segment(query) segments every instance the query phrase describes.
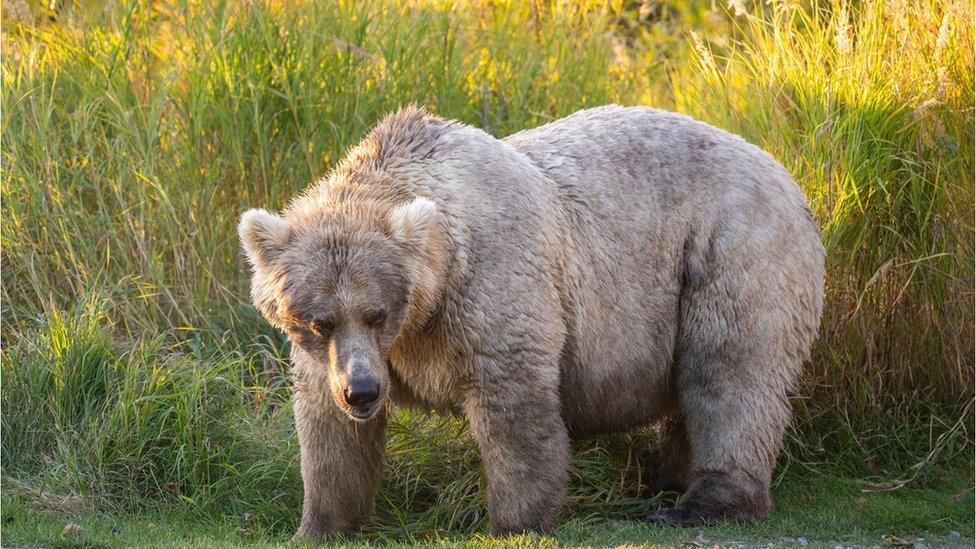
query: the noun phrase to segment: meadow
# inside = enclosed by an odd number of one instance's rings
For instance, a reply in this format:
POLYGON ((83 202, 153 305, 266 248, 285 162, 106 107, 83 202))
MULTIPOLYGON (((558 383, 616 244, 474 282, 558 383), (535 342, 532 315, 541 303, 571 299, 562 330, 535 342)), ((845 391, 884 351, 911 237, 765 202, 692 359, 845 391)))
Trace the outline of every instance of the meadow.
POLYGON ((248 207, 276 208, 333 165, 383 115, 412 102, 503 137, 595 104, 643 104, 683 112, 743 136, 773 154, 791 171, 810 201, 827 249, 827 297, 821 335, 793 401, 795 417, 776 477, 777 512, 768 524, 685 531, 644 527, 636 520, 675 494, 649 494, 645 468, 654 430, 576 443, 564 521, 552 537, 488 538, 478 454, 461 420, 398 413, 391 424, 386 471, 374 520, 356 543, 580 544, 701 542, 790 543, 798 537, 869 544, 929 535, 934 543, 972 543, 974 424, 974 6, 966 0, 782 0, 718 3, 698 0, 545 2, 408 0, 296 2, 162 0, 110 2, 3 3, 0 161, 2 165, 0 392, 4 545, 283 544, 298 524, 301 499, 297 447, 290 415, 286 339, 267 326, 248 301, 249 275, 237 242, 237 216, 248 207), (59 532, 69 520, 88 529, 77 537, 59 532))

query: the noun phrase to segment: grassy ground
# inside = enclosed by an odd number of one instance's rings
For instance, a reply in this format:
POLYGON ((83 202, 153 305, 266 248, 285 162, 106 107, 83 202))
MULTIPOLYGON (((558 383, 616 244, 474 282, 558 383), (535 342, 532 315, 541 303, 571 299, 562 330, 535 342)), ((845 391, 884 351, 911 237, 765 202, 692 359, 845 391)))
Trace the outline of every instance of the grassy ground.
MULTIPOLYGON (((66 515, 46 512, 36 493, 55 494, 101 517, 79 514, 78 521, 96 520, 82 539, 121 543, 145 535, 150 521, 190 541, 281 541, 294 528, 301 505, 296 444, 289 414, 286 342, 246 303, 249 278, 236 241, 237 216, 245 207, 279 207, 313 177, 323 174, 372 123, 409 101, 501 136, 584 108, 615 101, 681 110, 744 136, 784 162, 809 197, 827 249, 827 302, 820 338, 794 399, 795 420, 780 464, 779 515, 760 527, 707 531, 714 539, 775 540, 792 535, 869 542, 886 533, 909 536, 973 531, 972 502, 974 355, 974 35, 972 3, 952 0, 470 2, 462 6, 434 0, 331 1, 316 7, 284 2, 127 1, 97 7, 94 2, 4 3, 1 174, 2 330, 0 333, 4 542, 53 541, 66 515), (855 481, 894 491, 859 494, 855 481), (948 497, 966 489, 965 514, 948 497), (122 537, 100 537, 117 520, 122 537)), ((376 540, 421 539, 432 532, 453 540, 485 530, 482 478, 477 453, 459 421, 398 414, 391 428, 386 476, 371 531, 376 540)), ((634 518, 659 499, 647 493, 646 455, 654 446, 653 432, 626 435, 577 444, 566 516, 599 521, 567 522, 556 536, 567 543, 622 541, 650 534, 674 541, 691 533, 640 529, 617 521, 634 518)))
MULTIPOLYGON (((972 509, 974 502, 968 471, 948 472, 929 488, 886 491, 866 491, 861 483, 821 474, 787 474, 773 491, 779 508, 769 520, 758 526, 730 525, 686 529, 645 525, 639 520, 605 520, 599 516, 569 517, 548 535, 493 538, 481 534, 461 537, 442 530, 398 536, 395 532, 368 534, 342 542, 351 545, 412 546, 420 543, 438 546, 566 546, 595 545, 666 546, 697 545, 794 546, 804 544, 815 546, 890 546, 920 542, 929 546, 973 547, 972 509)), ((170 508, 136 515, 95 513, 78 502, 65 501, 53 495, 9 488, 3 502, 4 545, 38 543, 51 546, 223 546, 228 545, 289 546, 289 534, 261 529, 245 516, 229 516, 220 521, 202 519, 170 508), (63 531, 69 522, 83 527, 84 533, 68 533, 63 531)))

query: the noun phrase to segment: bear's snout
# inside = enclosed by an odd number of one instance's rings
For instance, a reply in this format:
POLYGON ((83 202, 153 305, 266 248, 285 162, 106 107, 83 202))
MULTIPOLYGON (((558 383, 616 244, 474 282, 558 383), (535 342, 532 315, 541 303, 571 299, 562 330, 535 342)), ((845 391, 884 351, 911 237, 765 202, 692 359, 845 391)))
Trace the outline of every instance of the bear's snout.
POLYGON ((346 402, 349 406, 359 409, 364 409, 372 405, 378 400, 380 392, 380 385, 378 380, 368 377, 357 377, 350 380, 345 390, 343 395, 346 402))
POLYGON ((353 420, 362 421, 371 420, 379 414, 389 391, 389 379, 383 355, 375 345, 370 345, 364 337, 356 338, 347 336, 343 338, 336 338, 328 367, 329 374, 331 378, 331 392, 335 404, 353 420))

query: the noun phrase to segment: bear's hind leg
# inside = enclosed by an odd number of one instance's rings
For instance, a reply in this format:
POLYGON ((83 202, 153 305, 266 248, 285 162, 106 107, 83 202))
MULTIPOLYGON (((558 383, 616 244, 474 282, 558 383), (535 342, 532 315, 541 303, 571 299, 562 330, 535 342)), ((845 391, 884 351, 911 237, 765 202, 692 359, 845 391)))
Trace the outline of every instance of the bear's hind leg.
POLYGON ((680 327, 675 368, 675 385, 681 416, 692 449, 687 489, 678 499, 674 508, 664 510, 651 517, 651 521, 688 525, 726 521, 750 521, 765 518, 773 510, 769 490, 772 473, 790 415, 788 393, 792 388, 809 343, 797 329, 797 320, 779 300, 789 300, 790 296, 778 293, 768 277, 771 273, 754 264, 754 270, 746 275, 711 265, 711 272, 697 280, 693 280, 683 289, 680 327))
POLYGON ((752 361, 747 369, 729 362, 727 357, 711 357, 698 363, 694 371, 684 375, 680 398, 691 451, 687 490, 679 497, 674 508, 659 513, 653 520, 687 525, 728 521, 750 521, 768 517, 772 507, 769 490, 771 476, 789 414, 785 388, 761 379, 748 371, 759 365, 752 361))
POLYGON ((677 414, 665 420, 659 427, 659 443, 656 453, 653 457, 651 467, 651 491, 656 492, 675 492, 682 493, 688 488, 688 479, 691 456, 691 450, 683 420, 677 414))

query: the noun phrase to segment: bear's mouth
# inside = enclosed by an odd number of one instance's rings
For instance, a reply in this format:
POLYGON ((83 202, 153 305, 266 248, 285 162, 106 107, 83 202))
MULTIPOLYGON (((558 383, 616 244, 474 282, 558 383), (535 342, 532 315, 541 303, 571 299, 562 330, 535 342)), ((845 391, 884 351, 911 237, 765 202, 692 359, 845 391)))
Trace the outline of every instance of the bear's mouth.
POLYGON ((371 405, 373 406, 351 408, 348 412, 348 415, 353 419, 359 421, 369 421, 375 417, 379 408, 379 405, 371 405))

